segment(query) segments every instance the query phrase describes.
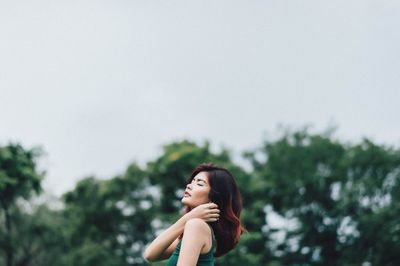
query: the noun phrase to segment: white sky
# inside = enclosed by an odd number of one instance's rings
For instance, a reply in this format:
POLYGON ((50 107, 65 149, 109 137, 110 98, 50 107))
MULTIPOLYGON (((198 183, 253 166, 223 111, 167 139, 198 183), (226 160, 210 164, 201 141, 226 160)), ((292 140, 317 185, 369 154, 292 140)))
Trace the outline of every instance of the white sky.
POLYGON ((110 177, 123 171, 132 160, 143 163, 159 156, 162 145, 183 138, 199 141, 207 139, 216 147, 224 144, 236 153, 259 146, 265 132, 274 133, 277 125, 282 124, 296 127, 311 124, 322 131, 332 122, 340 126, 337 135, 345 140, 358 140, 365 135, 379 142, 398 146, 400 142, 399 104, 400 94, 400 1, 375 0, 313 1, 232 1, 149 1, 119 0, 73 1, 0 1, 0 146, 15 140, 29 148, 39 144, 48 153, 41 161, 48 173, 44 184, 46 190, 57 195, 72 188, 77 180, 92 173, 100 177, 110 177))

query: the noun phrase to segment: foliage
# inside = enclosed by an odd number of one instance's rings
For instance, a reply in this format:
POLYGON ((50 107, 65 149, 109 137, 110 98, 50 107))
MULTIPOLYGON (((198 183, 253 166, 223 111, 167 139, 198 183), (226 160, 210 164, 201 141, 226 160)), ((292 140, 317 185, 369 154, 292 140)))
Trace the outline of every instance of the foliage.
MULTIPOLYGON (((258 149, 243 153, 243 158, 251 167, 246 169, 233 161, 231 151, 225 148, 218 152, 212 151, 209 142, 199 144, 186 140, 170 143, 164 146, 160 155, 142 167, 132 162, 123 174, 104 180, 93 177, 87 177, 78 182, 75 188, 62 196, 63 208, 55 210, 43 205, 25 208, 20 199, 28 199, 32 192, 40 190, 41 175, 37 171, 33 153, 17 145, 11 145, 0 148, 0 190, 4 214, 0 219, 0 240, 2 252, 8 254, 13 250, 13 263, 8 266, 23 265, 87 266, 92 265, 149 265, 142 258, 143 249, 158 233, 176 220, 182 213, 181 197, 189 175, 195 166, 203 162, 212 162, 229 169, 234 173, 241 190, 244 206, 242 220, 248 232, 243 235, 237 247, 225 256, 216 260, 216 265, 264 265, 268 266, 297 265, 400 265, 400 150, 377 144, 367 139, 355 144, 344 143, 333 138, 332 133, 312 134, 305 130, 283 132, 276 140, 266 139, 258 149), (6 217, 12 218, 13 226, 7 229, 6 217)), ((6 256, 0 259, 0 264, 4 264, 10 258, 6 256)), ((165 265, 165 262, 158 262, 151 265, 165 265)))
POLYGON ((8 266, 13 266, 15 258, 17 254, 16 249, 16 244, 17 240, 14 236, 15 226, 13 209, 18 199, 29 199, 34 192, 39 193, 41 190, 41 186, 42 174, 38 172, 36 165, 36 159, 40 154, 40 149, 25 150, 20 144, 10 144, 0 148, 0 206, 4 216, 3 224, 1 224, 2 228, 0 243, 5 256, 4 262, 8 266))
POLYGON ((365 262, 374 265, 399 265, 400 254, 399 213, 399 202, 398 197, 400 170, 400 155, 398 150, 374 144, 369 140, 364 140, 358 145, 346 145, 333 140, 329 135, 313 135, 304 130, 284 135, 275 142, 265 142, 261 150, 267 160, 263 162, 252 157, 256 174, 263 177, 267 183, 265 190, 265 202, 270 204, 273 210, 266 214, 271 216, 276 213, 285 218, 292 226, 274 231, 273 227, 267 225, 267 232, 272 236, 278 232, 283 233, 285 239, 272 239, 267 243, 271 251, 284 265, 360 265, 365 262))
POLYGON ((145 244, 150 240, 149 235, 152 231, 148 230, 152 220, 152 197, 146 189, 148 185, 147 178, 144 171, 135 164, 131 164, 123 175, 115 177, 109 180, 101 181, 91 177, 81 180, 73 191, 64 194, 65 205, 64 216, 70 222, 65 225, 65 235, 71 254, 66 254, 65 265, 142 265, 144 261, 141 255, 145 244), (81 258, 87 251, 90 255, 90 259, 85 264, 81 258))

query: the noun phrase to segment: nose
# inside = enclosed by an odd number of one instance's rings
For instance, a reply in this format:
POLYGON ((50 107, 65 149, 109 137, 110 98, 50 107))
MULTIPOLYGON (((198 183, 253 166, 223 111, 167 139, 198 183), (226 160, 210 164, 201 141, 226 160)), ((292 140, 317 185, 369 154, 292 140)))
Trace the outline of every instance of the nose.
POLYGON ((192 189, 191 184, 192 183, 190 183, 186 185, 186 188, 191 190, 192 189))

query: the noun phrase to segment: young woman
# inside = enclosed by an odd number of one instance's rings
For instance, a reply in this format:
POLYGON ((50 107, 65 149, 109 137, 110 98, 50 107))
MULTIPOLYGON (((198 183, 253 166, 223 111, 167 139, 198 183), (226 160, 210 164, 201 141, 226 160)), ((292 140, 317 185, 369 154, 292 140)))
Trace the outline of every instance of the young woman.
POLYGON ((186 207, 186 213, 177 221, 155 239, 151 243, 144 252, 144 258, 148 261, 157 261, 169 258, 167 266, 196 266, 214 265, 214 257, 219 257, 226 254, 238 244, 241 234, 246 231, 240 221, 240 215, 242 208, 242 201, 240 193, 234 177, 227 169, 209 163, 198 165, 192 173, 187 183, 185 192, 181 201, 186 207))

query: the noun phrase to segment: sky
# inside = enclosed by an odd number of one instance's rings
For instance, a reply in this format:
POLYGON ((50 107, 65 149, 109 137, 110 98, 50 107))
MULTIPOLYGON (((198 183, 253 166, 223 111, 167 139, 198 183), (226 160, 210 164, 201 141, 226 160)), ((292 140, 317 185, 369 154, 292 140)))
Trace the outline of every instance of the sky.
POLYGON ((43 184, 47 192, 59 195, 73 188, 78 179, 91 175, 106 179, 121 173, 135 160, 143 165, 161 154, 162 146, 173 141, 187 139, 201 143, 209 139, 214 149, 229 147, 238 159, 242 151, 259 147, 265 136, 277 132, 278 124, 295 128, 311 125, 315 131, 321 131, 333 124, 338 127, 336 135, 346 141, 357 141, 366 136, 381 144, 400 146, 400 74, 400 2, 383 0, 309 1, 255 0, 203 1, 68 0, 6 1, 0 1, 0 145, 17 141, 27 148, 41 146, 45 152, 40 161, 40 167, 48 172, 43 184))

